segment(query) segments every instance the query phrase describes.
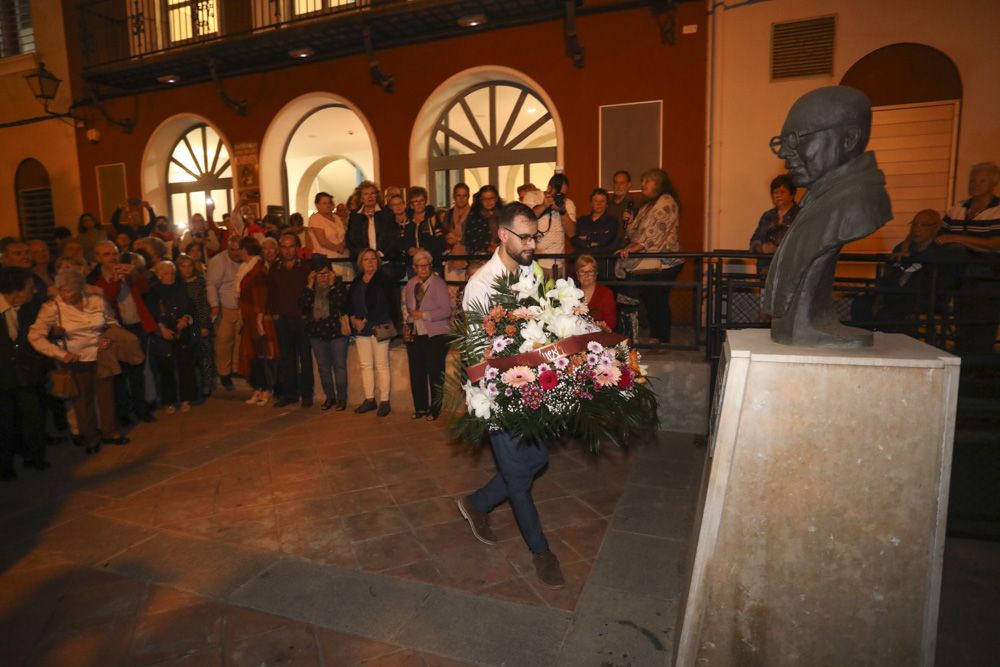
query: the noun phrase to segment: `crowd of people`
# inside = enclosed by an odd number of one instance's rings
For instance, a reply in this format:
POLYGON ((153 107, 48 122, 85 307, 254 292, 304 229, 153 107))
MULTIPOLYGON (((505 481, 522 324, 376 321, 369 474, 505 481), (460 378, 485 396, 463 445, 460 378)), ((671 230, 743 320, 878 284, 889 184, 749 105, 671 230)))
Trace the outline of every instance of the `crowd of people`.
MULTIPOLYGON (((0 339, 0 354, 15 372, 0 379, 0 427, 3 431, 0 471, 4 479, 15 477, 14 456, 22 456, 25 467, 46 468, 45 445, 66 433, 89 454, 106 445, 127 445, 129 427, 190 410, 215 391, 235 391, 234 378, 242 377, 252 390, 246 404, 313 407, 315 377, 319 377, 323 398, 320 410, 348 409, 348 347, 355 342, 364 397, 355 413, 391 414, 390 342, 401 337, 407 352, 414 419, 436 420, 441 410, 437 398, 449 347, 449 324, 461 299, 462 284, 497 250, 502 200, 496 187, 487 184, 474 193, 463 182, 454 186, 450 206, 435 211, 423 187, 380 187, 365 180, 343 204, 324 191, 315 196, 315 213, 258 219, 253 208, 242 203, 216 221, 212 202, 180 229, 142 200, 121 202, 104 226, 92 213, 79 216, 76 233, 58 227, 53 242, 7 238, 0 241, 0 308, 7 325, 0 339)), ((565 174, 556 174, 543 191, 528 183, 518 189, 519 198, 539 219, 538 233, 530 240, 538 254, 574 255, 575 274, 596 316, 608 329, 636 327, 639 304, 645 304, 653 338, 670 341, 669 287, 628 286, 630 280, 672 281, 681 269, 682 259, 644 256, 678 251, 679 200, 666 172, 654 168, 641 176, 641 197, 631 191, 631 174, 615 173, 613 192, 597 188, 590 194, 590 214, 578 216, 565 174), (616 293, 598 281, 626 280, 616 293)), ((571 269, 563 257, 542 258, 540 263, 550 276, 563 276, 571 269)))
MULTIPOLYGON (((1000 321, 1000 198, 995 194, 1000 181, 1000 167, 994 162, 983 162, 971 167, 968 185, 968 197, 945 211, 926 209, 917 212, 911 220, 907 236, 891 250, 890 260, 881 268, 873 289, 855 297, 851 304, 851 321, 883 331, 915 333, 921 314, 927 312, 929 292, 937 292, 936 308, 950 310, 954 318, 954 351, 961 355, 994 353, 1000 321)), ((749 251, 763 256, 756 260, 757 274, 762 280, 766 278, 771 258, 794 223, 800 208, 795 199, 796 187, 786 174, 773 179, 770 187, 773 206, 762 215, 749 242, 749 251)))

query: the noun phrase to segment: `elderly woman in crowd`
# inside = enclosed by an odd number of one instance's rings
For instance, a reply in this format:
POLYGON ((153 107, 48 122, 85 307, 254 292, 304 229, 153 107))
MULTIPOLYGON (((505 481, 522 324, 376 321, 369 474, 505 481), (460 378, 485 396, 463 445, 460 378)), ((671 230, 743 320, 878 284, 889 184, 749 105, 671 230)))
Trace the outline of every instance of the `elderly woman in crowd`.
MULTIPOLYGON (((667 173, 663 170, 654 168, 645 172, 641 179, 642 192, 647 201, 639 210, 628 230, 625 246, 616 252, 620 257, 616 266, 616 276, 630 280, 659 281, 675 281, 682 269, 684 260, 680 258, 644 258, 630 257, 630 253, 674 253, 680 251, 679 238, 679 217, 680 207, 678 197, 667 173)), ((631 291, 641 299, 648 311, 650 334, 653 342, 669 343, 671 335, 670 285, 650 285, 638 287, 631 291)))
POLYGON ((150 355, 157 368, 160 382, 160 398, 169 414, 174 414, 179 406, 182 413, 190 410, 190 403, 198 397, 195 373, 195 350, 197 334, 195 322, 195 309, 184 282, 177 280, 177 269, 172 261, 166 260, 156 265, 155 272, 157 277, 145 299, 149 311, 157 323, 157 331, 151 336, 149 345, 150 355))
POLYGON ((98 372, 98 351, 110 347, 110 340, 104 335, 109 326, 119 326, 110 308, 101 294, 92 294, 87 291, 84 275, 78 271, 70 269, 57 272, 55 280, 56 296, 44 304, 28 335, 29 342, 39 352, 67 365, 78 392, 73 407, 79 434, 88 454, 98 452, 102 443, 122 445, 130 441, 119 433, 116 416, 113 374, 102 378, 98 372), (99 413, 100 431, 97 418, 99 413))
POLYGON ((604 325, 606 329, 611 330, 615 328, 617 320, 616 302, 614 293, 607 287, 598 283, 598 262, 592 255, 584 254, 577 257, 575 267, 580 289, 584 292, 584 298, 587 304, 591 315, 595 321, 604 325))
POLYGON ((321 409, 325 411, 335 406, 338 412, 346 409, 348 384, 347 369, 347 351, 351 332, 347 311, 347 289, 341 277, 335 273, 328 257, 318 254, 313 256, 314 271, 309 275, 307 286, 300 296, 300 305, 325 396, 321 409))
MULTIPOLYGON (((770 185, 771 197, 774 208, 768 210, 761 216, 756 229, 749 242, 749 251, 753 253, 773 255, 799 212, 799 208, 794 199, 796 187, 788 175, 782 174, 773 179, 770 185)), ((771 261, 771 257, 757 260, 757 274, 762 280, 766 277, 771 261)))
POLYGON ((242 323, 239 357, 239 371, 248 381, 254 392, 245 403, 266 406, 272 396, 277 377, 276 360, 278 356, 277 338, 272 317, 267 313, 268 293, 267 270, 264 264, 261 244, 253 237, 244 237, 240 242, 242 261, 235 279, 239 292, 239 307, 242 323))
MULTIPOLYGON (((423 249, 430 253, 434 264, 433 269, 439 273, 443 273, 443 256, 446 242, 445 229, 439 221, 433 208, 427 204, 428 194, 424 187, 415 186, 410 188, 410 206, 407 224, 404 230, 404 239, 403 246, 410 258, 414 257, 419 250, 423 249)), ((414 275, 411 271, 410 278, 414 275)))
POLYGON ((177 261, 178 274, 185 286, 194 308, 194 322, 198 336, 195 349, 195 361, 199 377, 201 392, 204 396, 210 395, 215 385, 216 379, 212 335, 213 330, 210 304, 208 303, 207 285, 204 275, 204 270, 191 255, 181 254, 177 261))
POLYGON ((430 252, 421 248, 413 256, 414 277, 410 279, 405 288, 405 302, 407 314, 406 333, 410 383, 414 406, 413 420, 424 417, 428 420, 436 420, 440 412, 440 404, 436 401, 442 384, 449 341, 448 336, 451 313, 450 298, 445 281, 433 272, 433 258, 430 252))
POLYGON ((392 315, 392 304, 396 302, 393 292, 398 296, 398 288, 386 274, 380 270, 378 253, 370 248, 360 251, 357 261, 359 275, 352 284, 348 297, 348 310, 360 361, 365 400, 354 412, 361 414, 377 409, 377 416, 387 416, 390 412, 390 393, 389 344, 396 333, 392 315), (376 374, 378 379, 379 403, 375 402, 376 374))

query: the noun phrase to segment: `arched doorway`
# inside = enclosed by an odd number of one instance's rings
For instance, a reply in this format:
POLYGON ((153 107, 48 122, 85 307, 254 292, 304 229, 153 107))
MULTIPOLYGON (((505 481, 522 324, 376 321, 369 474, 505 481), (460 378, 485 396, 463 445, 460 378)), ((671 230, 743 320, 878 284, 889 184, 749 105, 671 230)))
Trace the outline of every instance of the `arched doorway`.
POLYGON ((144 150, 140 174, 142 195, 158 214, 169 214, 178 226, 183 228, 194 213, 204 213, 205 198, 211 192, 216 200, 217 219, 232 209, 232 172, 228 163, 232 155, 232 146, 214 123, 202 116, 187 113, 171 117, 161 123, 151 135, 144 150))
POLYGON ((868 149, 874 152, 885 176, 895 218, 871 236, 849 245, 849 252, 888 252, 907 235, 913 215, 923 209, 947 210, 954 198, 958 132, 961 107, 962 85, 958 67, 945 53, 923 44, 901 43, 878 48, 857 61, 843 76, 841 83, 864 91, 873 103, 873 127, 868 149))
POLYGON ((496 184, 504 200, 516 199, 516 187, 527 182, 546 183, 555 172, 557 155, 555 123, 548 108, 531 89, 523 85, 505 82, 488 82, 472 86, 457 94, 440 114, 435 124, 429 145, 428 165, 430 170, 432 190, 438 203, 447 203, 453 184, 466 182, 474 192, 485 184, 496 184))
POLYGON ((47 170, 37 159, 27 158, 19 164, 15 177, 15 192, 18 209, 19 224, 21 236, 24 240, 40 239, 49 243, 53 242, 55 223, 52 198, 51 184, 47 170))
POLYGON ((377 141, 369 122, 356 106, 344 98, 328 92, 312 92, 293 99, 276 114, 265 133, 260 149, 260 179, 261 201, 274 204, 282 201, 289 213, 297 211, 306 216, 312 209, 312 199, 309 194, 319 187, 317 179, 322 183, 343 183, 350 177, 349 165, 356 167, 366 179, 379 180, 379 155, 377 141))
POLYGON ((315 109, 304 116, 289 136, 282 163, 284 179, 283 201, 290 212, 299 212, 306 216, 312 211, 314 196, 320 191, 332 194, 337 202, 344 202, 362 180, 374 178, 374 157, 372 145, 362 119, 344 104, 328 104, 315 109))
POLYGON ((410 141, 410 165, 411 183, 428 183, 432 197, 439 206, 450 201, 450 192, 442 184, 457 182, 456 165, 437 170, 447 173, 435 174, 431 164, 433 157, 461 156, 463 150, 469 154, 480 153, 479 157, 458 157, 473 169, 488 169, 472 173, 471 182, 481 177, 496 184, 505 198, 526 180, 524 164, 537 165, 528 169, 530 181, 538 185, 546 182, 554 169, 564 162, 563 124, 551 98, 539 84, 523 73, 507 67, 491 65, 469 69, 452 76, 435 89, 417 115, 410 141), (512 118, 522 132, 547 113, 551 117, 532 133, 514 146, 509 145, 521 134, 512 128, 505 141, 506 148, 518 150, 546 149, 545 160, 537 162, 511 159, 507 162, 496 162, 495 176, 491 178, 485 158, 495 159, 505 148, 496 145, 506 129, 506 123, 512 118), (470 143, 487 151, 476 151, 449 135, 449 146, 436 149, 432 147, 444 119, 449 129, 451 121, 461 124, 463 116, 472 136, 470 143), (484 111, 475 111, 466 99, 483 137, 479 137, 460 102, 468 92, 486 98, 477 104, 485 110, 486 118, 477 118, 484 111), (493 106, 497 119, 489 120, 491 86, 500 92, 493 106), (514 107, 523 92, 528 94, 515 114, 514 107), (492 126, 495 137, 488 132, 492 126), (450 109, 457 109, 453 116, 450 109))

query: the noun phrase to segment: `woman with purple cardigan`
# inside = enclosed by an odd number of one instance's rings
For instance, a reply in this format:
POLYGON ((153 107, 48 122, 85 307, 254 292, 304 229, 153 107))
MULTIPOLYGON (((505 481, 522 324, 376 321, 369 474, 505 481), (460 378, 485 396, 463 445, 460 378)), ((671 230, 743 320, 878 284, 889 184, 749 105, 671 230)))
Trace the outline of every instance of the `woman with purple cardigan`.
POLYGON ((443 383, 445 361, 448 353, 451 312, 449 292, 443 279, 432 272, 433 256, 421 248, 413 256, 413 266, 416 275, 407 282, 404 293, 407 315, 405 338, 407 343, 410 382, 414 408, 413 419, 425 418, 429 421, 436 420, 440 412, 440 389, 443 383))

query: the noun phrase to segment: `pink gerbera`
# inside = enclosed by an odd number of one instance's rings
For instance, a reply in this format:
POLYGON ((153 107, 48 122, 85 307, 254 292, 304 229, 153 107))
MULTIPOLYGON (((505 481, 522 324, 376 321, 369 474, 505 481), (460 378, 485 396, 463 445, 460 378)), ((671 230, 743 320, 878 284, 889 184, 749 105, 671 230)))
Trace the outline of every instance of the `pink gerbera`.
POLYGON ((503 382, 509 385, 517 387, 534 381, 536 377, 533 370, 526 366, 516 366, 509 369, 503 373, 502 378, 503 382))
POLYGON ((594 370, 594 380, 597 385, 602 386, 616 386, 621 378, 621 371, 615 366, 607 364, 602 364, 594 370))

